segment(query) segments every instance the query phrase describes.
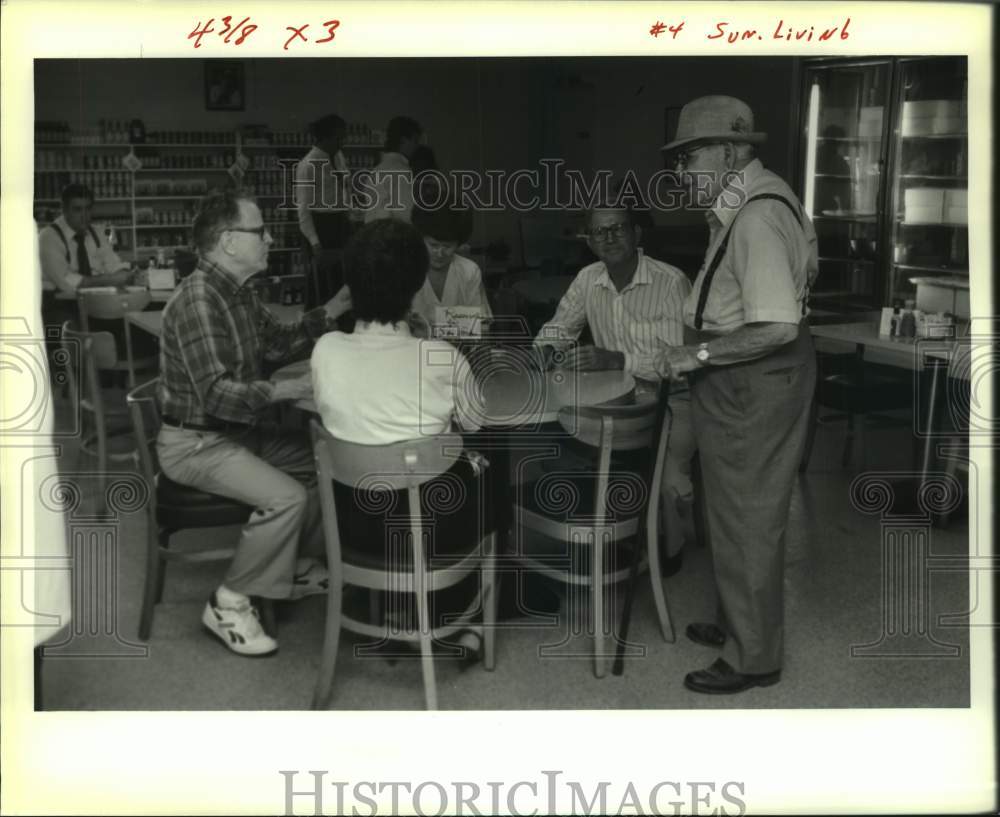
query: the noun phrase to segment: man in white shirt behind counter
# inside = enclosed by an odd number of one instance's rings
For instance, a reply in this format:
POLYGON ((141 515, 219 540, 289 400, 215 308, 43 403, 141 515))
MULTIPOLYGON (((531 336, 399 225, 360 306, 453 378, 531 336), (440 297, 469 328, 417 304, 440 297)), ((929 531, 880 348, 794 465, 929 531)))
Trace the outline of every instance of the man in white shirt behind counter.
MULTIPOLYGON (((691 287, 682 270, 644 255, 640 248, 641 230, 629 208, 610 205, 593 208, 588 215, 587 243, 599 260, 581 269, 560 302, 554 317, 541 328, 534 342, 541 347, 548 363, 560 347, 568 349, 561 366, 582 371, 621 369, 635 376, 640 389, 656 391, 661 378, 656 369, 656 357, 667 347, 683 344, 683 306, 691 287), (593 345, 572 345, 588 325, 594 340, 593 345)), ((690 399, 684 384, 674 384, 670 398, 672 425, 661 490, 663 497, 666 561, 662 572, 669 576, 680 570, 684 537, 680 509, 692 504, 691 460, 696 450, 690 420, 690 399)))
POLYGON ((129 263, 119 258, 102 232, 91 224, 95 194, 85 185, 73 183, 66 186, 61 193, 62 213, 54 222, 42 229, 39 235, 39 250, 41 263, 43 292, 60 292, 74 296, 79 287, 94 286, 118 286, 127 283, 131 277, 129 263))

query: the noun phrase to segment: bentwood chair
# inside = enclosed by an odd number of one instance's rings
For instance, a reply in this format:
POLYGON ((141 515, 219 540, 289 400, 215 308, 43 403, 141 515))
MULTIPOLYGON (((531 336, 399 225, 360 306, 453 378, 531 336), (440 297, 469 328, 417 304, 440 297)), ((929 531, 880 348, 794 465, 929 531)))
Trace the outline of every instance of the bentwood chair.
POLYGON ((319 492, 330 575, 324 642, 312 708, 326 708, 331 696, 341 628, 384 642, 392 640, 419 644, 427 710, 437 709, 433 641, 470 629, 482 638, 485 670, 492 671, 495 665, 494 643, 497 595, 495 577, 495 532, 482 510, 487 496, 483 477, 474 477, 474 489, 455 484, 454 467, 461 457, 463 445, 461 435, 449 434, 380 446, 349 443, 336 438, 314 419, 311 424, 318 474, 319 492), (416 608, 416 625, 395 626, 391 621, 364 621, 349 614, 343 604, 345 586, 367 588, 369 592, 413 595, 416 608), (456 612, 438 627, 431 618, 431 593, 452 588, 471 575, 480 576, 480 587, 465 609, 456 612), (355 542, 343 534, 352 528, 349 516, 359 509, 376 514, 381 542, 355 542), (449 526, 448 515, 464 512, 464 522, 449 526), (441 540, 447 538, 450 544, 446 553, 441 540), (482 625, 472 622, 481 612, 482 625))
POLYGON ((893 367, 865 362, 861 351, 854 354, 830 354, 817 352, 817 383, 810 411, 810 424, 800 472, 807 471, 817 426, 837 419, 846 419, 846 432, 841 458, 842 467, 848 467, 854 457, 855 446, 861 450, 860 465, 865 468, 868 451, 866 432, 869 424, 885 427, 912 423, 911 413, 899 420, 886 416, 885 412, 913 408, 913 376, 911 372, 893 367), (833 414, 819 414, 823 408, 834 410, 833 414))
POLYGON ((91 320, 99 321, 101 328, 106 327, 124 345, 125 359, 118 361, 112 371, 126 373, 129 390, 136 387, 135 371, 152 372, 158 368, 158 355, 151 346, 151 340, 134 343, 131 334, 130 327, 125 317, 128 312, 141 311, 151 302, 148 290, 135 288, 122 291, 104 287, 78 290, 77 296, 81 328, 86 332, 91 331, 91 320))
MULTIPOLYGON (((152 442, 158 433, 160 422, 155 396, 158 379, 153 379, 130 392, 126 398, 133 426, 139 470, 150 489, 150 501, 146 504, 147 519, 146 561, 143 598, 139 627, 139 637, 145 641, 149 639, 156 604, 162 599, 167 561, 196 564, 227 561, 233 557, 234 548, 213 548, 190 552, 170 550, 171 536, 182 530, 245 524, 253 510, 250 506, 231 499, 208 493, 174 482, 159 469, 152 442)), ((273 628, 270 605, 262 605, 261 611, 266 629, 273 628)))
POLYGON ((106 505, 106 489, 108 462, 124 462, 133 460, 134 450, 130 447, 115 452, 114 445, 123 439, 127 440, 129 431, 127 414, 123 405, 116 408, 106 405, 106 395, 102 388, 100 376, 102 372, 120 371, 117 349, 113 336, 107 332, 82 332, 72 328, 68 320, 61 328, 61 344, 68 363, 65 368, 71 405, 79 409, 81 426, 79 453, 95 458, 97 462, 98 505, 103 509, 106 505))
MULTIPOLYGON (((520 486, 515 523, 544 536, 545 542, 533 543, 517 556, 524 565, 574 589, 589 589, 595 676, 603 678, 606 668, 605 638, 612 635, 613 628, 606 627, 606 591, 628 578, 636 548, 644 548, 661 633, 665 641, 673 642, 676 636, 661 575, 658 539, 658 520, 661 483, 672 420, 671 411, 658 403, 668 398, 666 388, 661 388, 660 396, 640 396, 636 405, 563 408, 558 421, 574 440, 596 450, 598 455, 595 472, 551 472, 520 486)), ((560 645, 542 650, 559 656, 560 645)))

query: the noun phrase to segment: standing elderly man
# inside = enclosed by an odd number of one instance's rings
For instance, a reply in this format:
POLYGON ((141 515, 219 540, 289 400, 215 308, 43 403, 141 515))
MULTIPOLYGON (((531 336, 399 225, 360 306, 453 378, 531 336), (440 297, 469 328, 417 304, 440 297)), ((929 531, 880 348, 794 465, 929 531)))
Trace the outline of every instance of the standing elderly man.
POLYGON ((719 623, 694 623, 687 628, 688 638, 704 645, 723 648, 722 656, 707 669, 688 673, 684 686, 699 693, 731 693, 779 682, 782 664, 784 543, 793 488, 807 432, 808 410, 815 383, 815 356, 805 319, 808 290, 817 270, 816 233, 789 186, 755 159, 755 146, 767 137, 754 129, 753 113, 744 102, 728 96, 707 96, 692 101, 681 110, 675 140, 665 145, 683 184, 707 212, 711 236, 704 263, 685 306, 685 345, 666 349, 657 365, 662 375, 676 378, 686 373, 691 384, 693 426, 701 457, 714 573, 719 599, 719 623))
POLYGON ((279 431, 261 421, 261 414, 275 403, 311 395, 310 377, 273 383, 262 376, 263 361, 276 362, 307 349, 350 305, 345 292, 295 322, 283 325, 262 305, 248 281, 266 268, 271 239, 253 197, 240 191, 212 191, 202 201, 192 232, 200 256, 196 270, 183 281, 164 309, 161 335, 160 382, 157 397, 163 421, 156 447, 164 474, 179 483, 243 502, 254 508, 241 532, 236 553, 223 582, 212 595, 203 612, 202 623, 236 654, 259 656, 275 652, 278 643, 261 628, 251 597, 284 600, 326 591, 328 573, 313 556, 323 553, 316 492, 289 474, 313 474, 311 447, 302 435, 279 431), (314 558, 296 558, 300 551, 314 558))
MULTIPOLYGON (((636 377, 640 388, 655 395, 660 377, 655 364, 662 349, 683 344, 683 306, 691 286, 681 270, 645 255, 640 248, 641 231, 630 208, 610 204, 592 208, 588 215, 588 245, 599 260, 581 269, 560 302, 553 318, 542 327, 535 340, 549 361, 558 348, 568 348, 562 366, 583 371, 619 369, 636 377), (571 346, 588 325, 595 344, 571 346)), ((683 530, 680 512, 682 507, 690 508, 692 502, 691 461, 695 451, 690 419, 690 402, 686 383, 679 381, 671 386, 672 425, 662 485, 666 561, 662 571, 668 577, 681 569, 683 530)))

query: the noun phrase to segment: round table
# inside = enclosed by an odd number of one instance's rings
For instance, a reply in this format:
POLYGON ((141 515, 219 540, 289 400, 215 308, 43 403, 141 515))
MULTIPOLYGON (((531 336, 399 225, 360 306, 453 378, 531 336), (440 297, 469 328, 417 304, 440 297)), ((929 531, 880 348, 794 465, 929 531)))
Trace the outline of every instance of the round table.
POLYGON ((572 283, 575 277, 574 275, 556 275, 525 279, 514 283, 511 288, 528 303, 545 306, 556 303, 561 299, 572 283))
MULTIPOLYGON (((498 536, 498 553, 508 553, 513 522, 513 498, 511 448, 516 445, 519 450, 524 449, 525 439, 515 444, 514 439, 538 430, 541 425, 557 421, 559 410, 567 406, 595 406, 629 397, 635 391, 634 377, 622 371, 579 372, 567 370, 541 371, 530 364, 536 352, 529 346, 492 350, 475 363, 475 372, 483 393, 483 404, 477 412, 482 429, 471 436, 475 448, 486 454, 493 464, 494 472, 504 477, 492 479, 493 505, 498 536)), ((304 359, 273 372, 272 381, 297 378, 310 373, 310 361, 304 359)), ((316 414, 315 401, 303 399, 293 403, 297 408, 316 414)))
MULTIPOLYGON (((484 401, 479 418, 483 426, 497 429, 512 428, 556 421, 559 410, 567 406, 595 406, 623 398, 635 389, 634 377, 622 371, 579 372, 559 369, 543 372, 533 368, 527 362, 527 354, 502 351, 494 354, 482 365, 477 367, 477 377, 482 389, 484 401)), ((299 378, 310 373, 310 360, 302 360, 282 367, 272 374, 273 381, 299 378)), ((295 401, 295 407, 315 413, 317 408, 311 398, 295 401)))

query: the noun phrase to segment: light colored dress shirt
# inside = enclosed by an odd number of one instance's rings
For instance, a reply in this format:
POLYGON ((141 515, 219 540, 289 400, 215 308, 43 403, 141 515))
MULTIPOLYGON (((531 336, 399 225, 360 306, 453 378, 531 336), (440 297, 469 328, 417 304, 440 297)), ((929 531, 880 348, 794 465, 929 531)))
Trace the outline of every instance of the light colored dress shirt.
POLYGON ((431 327, 435 324, 437 307, 467 306, 480 308, 484 317, 493 317, 483 284, 481 270, 473 260, 455 254, 448 270, 441 299, 438 298, 428 277, 414 297, 411 309, 423 318, 431 327))
POLYGON ((482 399, 468 363, 456 348, 444 341, 420 339, 412 336, 406 323, 386 324, 358 322, 352 334, 333 332, 324 335, 316 344, 311 357, 311 367, 315 404, 325 427, 338 439, 361 444, 387 444, 442 433, 450 429, 453 417, 464 430, 474 430, 482 425, 482 399))
MULTIPOLYGON (((52 224, 42 229, 38 237, 43 289, 48 291, 57 290, 70 294, 74 293, 84 277, 79 274, 78 245, 72 229, 61 214, 52 224), (55 227, 61 229, 65 242, 61 238, 55 227)), ((120 259, 109 244, 102 225, 95 224, 85 232, 84 246, 89 260, 92 275, 112 273, 127 268, 128 264, 120 259)))
POLYGON ((364 219, 365 223, 389 217, 410 223, 414 201, 412 173, 408 159, 401 153, 388 151, 383 153, 379 162, 373 169, 369 191, 374 197, 374 205, 366 209, 364 219))
POLYGON ((644 255, 640 250, 635 274, 631 282, 619 293, 602 260, 584 267, 578 274, 561 300, 553 318, 542 327, 535 339, 536 343, 567 347, 589 326, 596 346, 625 354, 624 370, 644 380, 659 381, 654 361, 665 346, 683 345, 683 306, 691 285, 680 269, 644 255))
POLYGON ((327 213, 342 212, 350 209, 349 169, 342 151, 338 151, 332 159, 328 153, 314 146, 296 166, 293 193, 300 231, 313 246, 321 243, 312 217, 313 212, 327 213))
POLYGON ((710 239, 704 262, 685 305, 683 322, 692 328, 700 291, 709 264, 730 225, 736 220, 729 241, 727 251, 715 273, 703 313, 703 331, 727 334, 744 325, 757 322, 770 322, 798 324, 807 312, 805 305, 809 286, 818 272, 816 233, 791 189, 780 177, 764 168, 756 158, 743 169, 742 181, 733 180, 706 215, 710 228, 710 239), (761 200, 753 203, 736 219, 744 201, 760 193, 779 194, 793 204, 800 213, 801 224, 783 203, 773 200, 761 200))

